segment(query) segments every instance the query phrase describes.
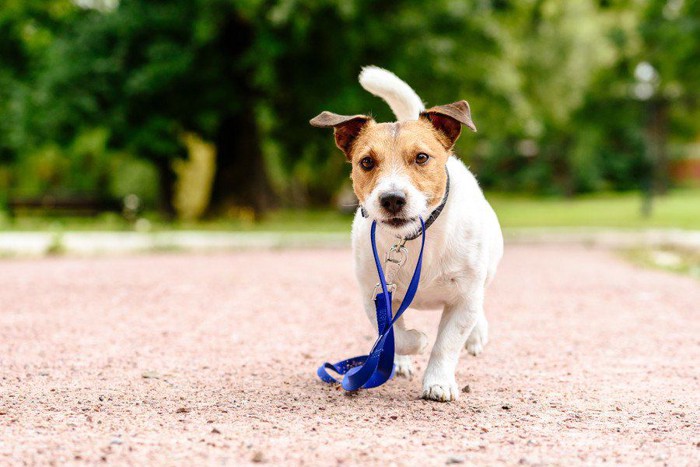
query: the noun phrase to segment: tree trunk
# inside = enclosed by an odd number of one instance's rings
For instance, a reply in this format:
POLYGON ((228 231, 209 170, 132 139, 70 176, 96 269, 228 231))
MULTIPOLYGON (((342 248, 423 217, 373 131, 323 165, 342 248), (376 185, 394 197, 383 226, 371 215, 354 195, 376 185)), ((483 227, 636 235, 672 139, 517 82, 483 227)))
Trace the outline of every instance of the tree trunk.
POLYGON ((656 194, 665 194, 668 190, 670 182, 669 177, 669 157, 667 148, 668 130, 668 123, 669 101, 663 98, 659 98, 650 102, 649 109, 650 111, 648 129, 648 142, 653 168, 653 189, 656 194))
POLYGON ((273 206, 274 194, 268 179, 262 150, 259 139, 259 130, 251 108, 243 114, 228 118, 223 121, 216 141, 217 150, 216 163, 216 173, 213 186, 209 214, 223 214, 232 207, 243 208, 251 208, 258 218, 273 206))
MULTIPOLYGON (((260 140, 260 134, 255 113, 255 104, 259 98, 259 92, 253 83, 254 70, 250 67, 236 65, 229 69, 225 77, 235 91, 239 106, 222 119, 215 141, 216 149, 216 171, 208 214, 213 215, 225 214, 232 208, 249 208, 254 211, 255 217, 259 217, 272 206, 274 195, 268 178, 260 140)), ((238 62, 238 58, 246 56, 255 39, 255 28, 249 21, 237 14, 230 18, 223 29, 219 45, 234 64, 238 62)))
POLYGON ((176 214, 173 203, 174 195, 174 186, 176 179, 176 175, 172 167, 172 161, 167 158, 161 157, 156 159, 155 163, 159 177, 159 211, 168 219, 174 219, 176 214))

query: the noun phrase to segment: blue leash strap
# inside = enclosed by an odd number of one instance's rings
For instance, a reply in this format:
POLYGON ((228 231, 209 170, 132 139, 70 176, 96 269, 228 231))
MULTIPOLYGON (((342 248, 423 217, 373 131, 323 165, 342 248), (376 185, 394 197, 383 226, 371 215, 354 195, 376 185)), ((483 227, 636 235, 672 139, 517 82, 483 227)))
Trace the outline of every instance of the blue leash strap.
POLYGON ((371 244, 382 292, 376 296, 375 301, 378 329, 378 337, 368 355, 359 356, 340 361, 334 364, 326 362, 318 368, 317 374, 322 381, 329 383, 341 383, 344 390, 353 391, 361 388, 368 389, 382 385, 392 377, 394 372, 394 360, 395 350, 393 325, 407 309, 415 297, 419 285, 425 239, 425 222, 420 218, 422 232, 421 239, 421 246, 415 270, 403 300, 394 316, 392 308, 392 296, 388 288, 377 250, 376 241, 376 221, 373 221, 371 228, 371 244), (341 381, 332 376, 328 369, 343 377, 341 381))

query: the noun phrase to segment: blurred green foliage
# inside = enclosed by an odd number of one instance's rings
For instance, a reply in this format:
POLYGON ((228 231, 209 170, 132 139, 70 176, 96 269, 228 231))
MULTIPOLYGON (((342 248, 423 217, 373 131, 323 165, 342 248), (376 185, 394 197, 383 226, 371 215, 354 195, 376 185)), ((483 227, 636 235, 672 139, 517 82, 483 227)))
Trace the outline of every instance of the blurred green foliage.
POLYGON ((668 185, 669 145, 694 140, 700 131, 700 0, 484 0, 469 2, 456 0, 375 2, 367 0, 52 0, 0 0, 0 189, 11 196, 68 195, 112 199, 134 192, 152 206, 159 199, 165 211, 172 207, 173 159, 188 157, 181 135, 191 132, 215 145, 217 152, 210 213, 231 212, 229 208, 328 205, 349 173, 329 134, 307 126, 308 119, 325 109, 348 114, 371 112, 381 121, 393 119, 385 104, 362 90, 355 78, 363 65, 373 64, 390 69, 406 80, 431 105, 468 99, 479 133, 461 138, 456 149, 488 189, 563 195, 605 190, 625 190, 668 185))

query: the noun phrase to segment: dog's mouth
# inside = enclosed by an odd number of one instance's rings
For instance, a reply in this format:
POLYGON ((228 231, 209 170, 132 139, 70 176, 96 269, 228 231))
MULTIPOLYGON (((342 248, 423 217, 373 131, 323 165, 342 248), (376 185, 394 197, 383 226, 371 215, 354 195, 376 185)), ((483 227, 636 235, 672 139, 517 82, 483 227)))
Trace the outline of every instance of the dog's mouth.
POLYGON ((398 227, 402 227, 406 225, 415 221, 415 219, 411 218, 405 218, 393 217, 395 218, 391 218, 381 221, 385 224, 398 228, 398 227))

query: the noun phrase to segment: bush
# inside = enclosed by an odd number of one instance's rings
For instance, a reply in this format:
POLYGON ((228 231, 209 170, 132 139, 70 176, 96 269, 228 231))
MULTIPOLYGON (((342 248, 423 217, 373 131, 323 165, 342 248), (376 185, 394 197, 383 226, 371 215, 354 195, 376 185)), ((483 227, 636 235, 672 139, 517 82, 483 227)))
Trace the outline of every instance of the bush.
POLYGON ((16 162, 0 168, 0 188, 2 193, 9 193, 11 197, 23 199, 50 196, 61 198, 84 198, 107 202, 121 201, 126 195, 135 194, 141 199, 142 205, 147 208, 156 206, 158 195, 158 173, 150 162, 128 154, 111 151, 107 146, 109 132, 99 127, 81 132, 69 146, 63 148, 55 144, 47 144, 18 158, 16 162))

